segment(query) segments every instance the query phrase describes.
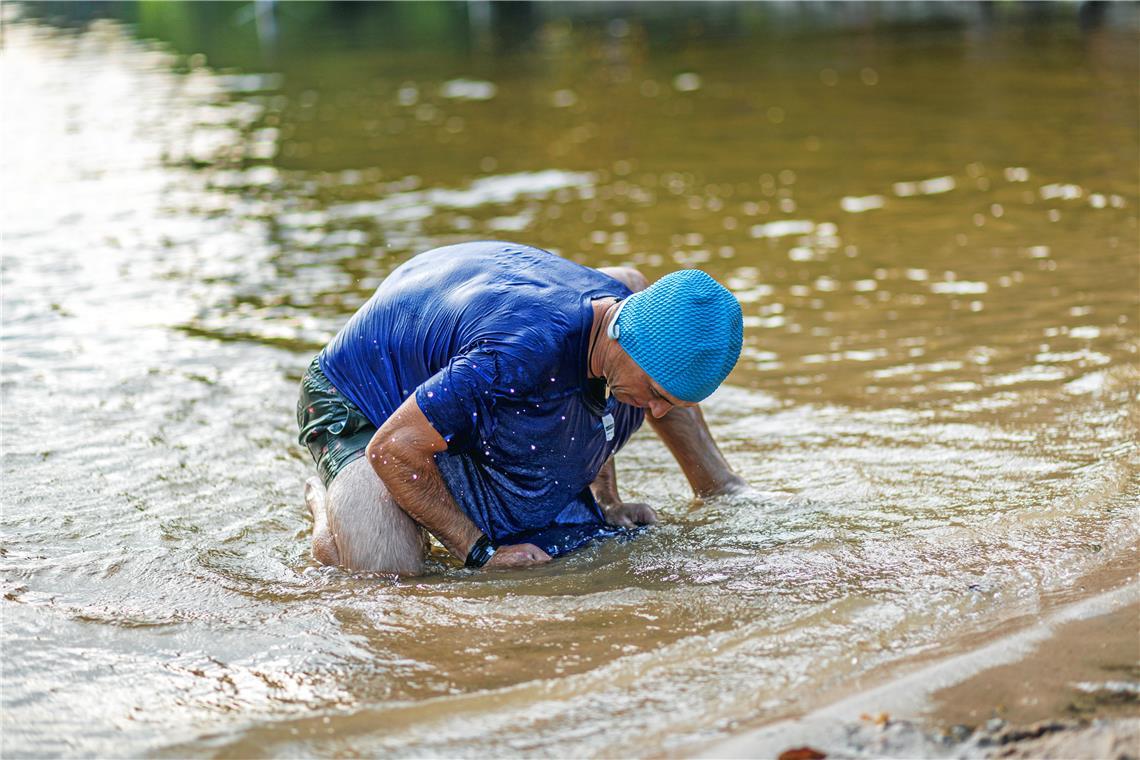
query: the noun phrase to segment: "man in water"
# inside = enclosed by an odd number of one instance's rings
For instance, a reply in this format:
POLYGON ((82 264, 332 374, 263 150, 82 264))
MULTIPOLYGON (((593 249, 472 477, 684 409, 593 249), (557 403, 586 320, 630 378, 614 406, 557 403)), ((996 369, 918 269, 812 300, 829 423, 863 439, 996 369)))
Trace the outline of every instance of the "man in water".
POLYGON ((717 449, 697 404, 718 387, 738 360, 742 339, 742 310, 732 294, 699 269, 674 272, 648 287, 644 277, 632 268, 591 269, 535 248, 505 242, 477 242, 440 248, 420 254, 395 269, 311 364, 302 382, 298 413, 300 440, 313 454, 320 477, 308 480, 304 495, 314 518, 313 555, 320 563, 360 570, 416 574, 423 571, 426 529, 468 567, 518 567, 544 563, 597 537, 657 521, 655 511, 647 504, 623 502, 618 494, 613 457, 643 421, 645 412, 699 497, 731 493, 747 488, 717 449))

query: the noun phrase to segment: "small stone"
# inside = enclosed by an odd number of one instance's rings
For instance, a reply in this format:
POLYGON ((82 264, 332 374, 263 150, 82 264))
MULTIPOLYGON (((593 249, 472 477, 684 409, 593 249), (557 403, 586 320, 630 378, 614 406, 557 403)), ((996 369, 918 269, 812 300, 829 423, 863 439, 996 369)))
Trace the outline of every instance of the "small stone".
POLYGON ((954 742, 965 742, 973 733, 973 728, 962 724, 953 725, 949 730, 948 735, 954 742))

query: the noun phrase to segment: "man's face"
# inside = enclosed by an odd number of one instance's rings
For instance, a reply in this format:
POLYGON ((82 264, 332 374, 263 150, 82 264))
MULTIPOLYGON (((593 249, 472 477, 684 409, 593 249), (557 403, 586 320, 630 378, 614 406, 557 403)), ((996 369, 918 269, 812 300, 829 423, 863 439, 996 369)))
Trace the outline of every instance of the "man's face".
POLYGON ((695 403, 682 401, 671 395, 652 379, 640 367, 624 350, 619 350, 615 358, 614 365, 607 374, 606 381, 610 391, 618 401, 643 409, 656 418, 660 418, 676 407, 694 407, 695 403))

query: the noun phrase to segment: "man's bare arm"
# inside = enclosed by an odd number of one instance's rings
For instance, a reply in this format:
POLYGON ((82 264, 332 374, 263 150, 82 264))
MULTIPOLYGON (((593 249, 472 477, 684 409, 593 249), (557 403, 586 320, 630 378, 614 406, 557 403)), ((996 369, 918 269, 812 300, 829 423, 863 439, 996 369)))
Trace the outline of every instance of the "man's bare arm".
MULTIPOLYGON (((434 454, 446 450, 447 444, 426 418, 412 394, 378 430, 367 447, 369 462, 400 508, 439 539, 449 551, 462 560, 466 559, 472 546, 483 533, 458 507, 445 485, 434 460, 434 454)), ((488 563, 488 567, 520 566, 548 561, 551 557, 530 543, 500 547, 488 563)))
POLYGON ((615 460, 612 455, 602 467, 590 488, 602 509, 608 524, 632 528, 636 525, 654 524, 658 521, 656 513, 649 505, 642 503, 623 503, 617 489, 615 460))
POLYGON ((616 469, 613 455, 607 459, 590 487, 596 499, 604 508, 621 502, 617 489, 616 478, 616 469))
POLYGON ((646 414, 647 420, 676 459, 696 495, 702 497, 742 492, 748 489, 747 483, 733 471, 714 441, 698 405, 685 408, 675 408, 659 419, 646 414))

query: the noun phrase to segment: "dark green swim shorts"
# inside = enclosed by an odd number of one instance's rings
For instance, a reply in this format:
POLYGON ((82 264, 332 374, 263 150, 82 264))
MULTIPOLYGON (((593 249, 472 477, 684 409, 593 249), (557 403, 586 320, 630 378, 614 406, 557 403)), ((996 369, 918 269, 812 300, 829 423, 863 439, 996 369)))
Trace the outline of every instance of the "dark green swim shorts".
POLYGON ((314 459, 319 474, 326 487, 345 465, 364 455, 366 447, 377 429, 356 405, 340 393, 320 368, 318 359, 314 358, 300 384, 300 397, 297 407, 297 418, 300 431, 299 442, 308 448, 314 459))

